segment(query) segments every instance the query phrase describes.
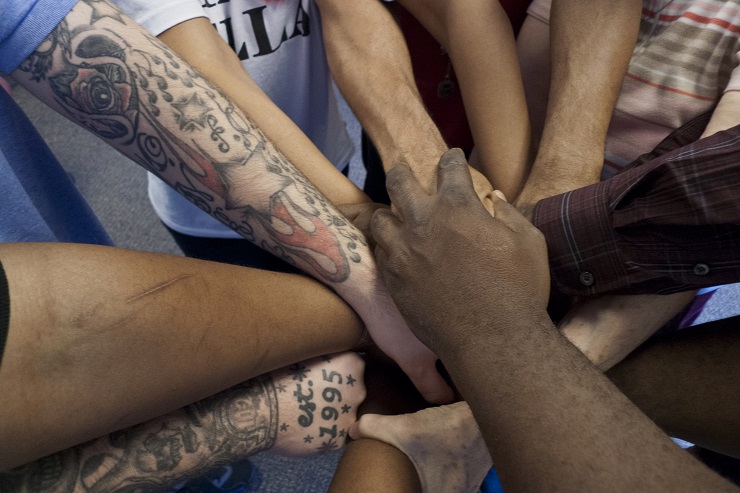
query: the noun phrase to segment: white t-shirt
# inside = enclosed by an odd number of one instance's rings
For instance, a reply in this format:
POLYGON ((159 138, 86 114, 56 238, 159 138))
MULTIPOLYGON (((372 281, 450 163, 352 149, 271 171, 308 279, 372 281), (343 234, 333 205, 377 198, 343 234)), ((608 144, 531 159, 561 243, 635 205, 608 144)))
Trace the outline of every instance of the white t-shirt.
MULTIPOLYGON (((207 16, 224 40, 233 47, 250 76, 284 113, 288 115, 334 165, 341 169, 349 162, 353 152, 353 146, 338 108, 324 49, 319 11, 312 0, 113 0, 123 11, 155 35, 192 18, 207 16)), ((205 237, 239 238, 239 235, 196 207, 157 178, 149 175, 149 196, 156 213, 167 226, 183 234, 205 237)))

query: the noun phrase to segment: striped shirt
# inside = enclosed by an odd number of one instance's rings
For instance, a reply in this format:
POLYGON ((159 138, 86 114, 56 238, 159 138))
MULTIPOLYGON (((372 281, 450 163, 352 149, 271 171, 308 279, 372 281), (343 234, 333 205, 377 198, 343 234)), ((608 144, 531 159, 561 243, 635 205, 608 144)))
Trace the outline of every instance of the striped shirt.
POLYGON ((651 152, 639 158, 620 174, 599 183, 539 201, 534 210, 533 223, 545 234, 554 289, 569 295, 595 295, 612 292, 665 294, 740 281, 740 148, 740 125, 697 141, 709 119, 708 113, 695 119, 672 133, 651 152))
MULTIPOLYGON (((740 0, 645 0, 643 4, 642 19, 638 38, 607 135, 605 161, 602 178, 610 177, 640 155, 651 150, 673 130, 713 108, 726 91, 740 91, 740 0)), ((529 14, 545 22, 549 20, 550 0, 534 0, 529 9, 529 14)), ((740 124, 740 108, 738 108, 738 121, 740 124)))

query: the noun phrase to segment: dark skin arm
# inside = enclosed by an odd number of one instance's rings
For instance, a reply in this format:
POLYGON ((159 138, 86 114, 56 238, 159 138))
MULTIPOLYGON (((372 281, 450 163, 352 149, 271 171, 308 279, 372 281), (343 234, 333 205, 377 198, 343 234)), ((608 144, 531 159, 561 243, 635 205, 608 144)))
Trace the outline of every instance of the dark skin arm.
POLYGON ((0 256, 8 281, 11 310, 7 344, 0 369, 0 392, 4 399, 0 411, 0 443, 13 443, 14 447, 0 447, 0 471, 80 443, 162 415, 258 375, 315 356, 349 349, 357 344, 364 331, 361 322, 351 308, 327 288, 309 278, 171 256, 88 245, 41 243, 0 244, 0 256))
POLYGON ((376 253, 382 274, 396 302, 415 334, 438 353, 475 415, 505 487, 514 490, 655 491, 738 490, 675 446, 669 438, 553 327, 545 311, 550 288, 545 239, 514 207, 495 199, 493 219, 477 201, 460 151, 450 151, 440 160, 437 195, 427 196, 403 165, 388 174, 389 191, 397 207, 397 216, 389 211, 377 211, 372 224, 377 244, 376 253), (466 263, 450 261, 464 256, 466 263))

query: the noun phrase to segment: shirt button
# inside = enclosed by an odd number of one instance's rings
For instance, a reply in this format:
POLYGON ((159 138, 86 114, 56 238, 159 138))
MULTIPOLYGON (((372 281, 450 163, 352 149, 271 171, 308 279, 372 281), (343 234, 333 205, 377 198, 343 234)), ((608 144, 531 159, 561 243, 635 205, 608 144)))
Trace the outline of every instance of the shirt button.
POLYGON ((594 277, 592 273, 585 271, 587 272, 582 272, 580 275, 580 280, 581 284, 587 287, 589 287, 593 285, 595 281, 594 277))
POLYGON ((698 275, 699 276, 703 276, 708 274, 710 270, 708 266, 709 265, 707 265, 703 263, 699 263, 694 266, 693 270, 694 274, 698 275))

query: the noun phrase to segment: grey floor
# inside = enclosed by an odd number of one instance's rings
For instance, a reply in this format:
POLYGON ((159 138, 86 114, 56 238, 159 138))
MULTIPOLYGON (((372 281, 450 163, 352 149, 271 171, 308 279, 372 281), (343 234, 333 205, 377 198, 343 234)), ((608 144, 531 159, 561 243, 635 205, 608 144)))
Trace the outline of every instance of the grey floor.
MULTIPOLYGON (((177 254, 182 254, 154 214, 147 200, 145 172, 134 163, 107 146, 95 137, 48 109, 20 88, 15 87, 15 98, 24 109, 91 205, 117 246, 129 249, 177 254)), ((314 459, 302 460, 281 458, 261 453, 253 460, 262 472, 260 493, 325 492, 339 454, 314 459)), ((721 288, 710 301, 699 320, 701 322, 740 314, 740 284, 721 288)), ((351 164, 350 177, 357 183, 361 183, 365 174, 356 155, 351 164)), ((346 108, 344 112, 351 133, 357 142, 360 127, 346 108)))

